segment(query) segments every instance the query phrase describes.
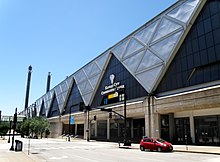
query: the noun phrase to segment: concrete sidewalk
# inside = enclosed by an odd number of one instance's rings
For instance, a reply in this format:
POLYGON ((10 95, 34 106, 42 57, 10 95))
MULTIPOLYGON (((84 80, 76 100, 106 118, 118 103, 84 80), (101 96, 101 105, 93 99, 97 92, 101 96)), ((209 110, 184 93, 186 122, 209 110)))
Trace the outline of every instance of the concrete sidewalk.
POLYGON ((174 151, 179 152, 185 152, 198 153, 209 154, 213 154, 220 155, 220 145, 219 147, 217 146, 203 146, 187 145, 174 145, 173 148, 174 146, 174 151))
MULTIPOLYGON (((0 162, 40 162, 44 161, 39 159, 33 154, 28 154, 27 150, 23 147, 23 151, 18 152, 12 151, 9 150, 11 146, 11 143, 8 143, 8 140, 6 140, 0 139, 0 162)), ((176 152, 198 153, 207 154, 211 154, 220 155, 220 147, 214 146, 203 146, 185 145, 173 145, 174 149, 173 151, 176 152)), ((123 147, 123 145, 121 142, 121 148, 138 149, 139 151, 139 144, 132 144, 132 146, 130 147, 123 147)), ((74 141, 83 142, 83 143, 87 141, 83 140, 79 140, 78 139, 70 141, 74 143, 74 141)), ((57 141, 57 139, 46 139, 50 141, 52 140, 57 141)), ((118 145, 116 142, 115 145, 116 149, 118 146, 118 145)), ((92 142, 98 142, 96 141, 89 141, 92 142)), ((60 141, 64 141, 66 140, 62 140, 60 141)), ((106 144, 108 143, 107 141, 106 144)))
POLYGON ((24 150, 22 151, 17 151, 19 152, 13 151, 8 150, 11 148, 11 143, 8 143, 8 140, 4 140, 0 139, 0 162, 16 162, 14 161, 19 162, 42 162, 42 160, 37 159, 34 155, 30 154, 31 155, 27 155, 27 154, 24 150))
MULTIPOLYGON (((219 147, 217 146, 204 146, 188 145, 173 145, 173 151, 176 152, 181 152, 196 153, 211 154, 213 154, 220 155, 220 145, 219 147)), ((140 148, 139 144, 132 144, 132 146, 130 147, 124 147, 122 143, 121 142, 121 146, 119 147, 124 148, 136 149, 140 149, 140 148)))

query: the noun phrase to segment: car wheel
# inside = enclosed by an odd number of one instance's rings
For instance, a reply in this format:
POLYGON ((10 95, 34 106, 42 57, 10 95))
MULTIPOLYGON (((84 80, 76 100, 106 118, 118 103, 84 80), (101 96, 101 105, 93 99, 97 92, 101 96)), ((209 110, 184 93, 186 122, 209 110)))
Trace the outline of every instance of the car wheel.
POLYGON ((161 147, 158 147, 157 150, 159 152, 161 152, 162 151, 161 147))
POLYGON ((142 146, 140 146, 140 150, 143 151, 146 149, 142 146))

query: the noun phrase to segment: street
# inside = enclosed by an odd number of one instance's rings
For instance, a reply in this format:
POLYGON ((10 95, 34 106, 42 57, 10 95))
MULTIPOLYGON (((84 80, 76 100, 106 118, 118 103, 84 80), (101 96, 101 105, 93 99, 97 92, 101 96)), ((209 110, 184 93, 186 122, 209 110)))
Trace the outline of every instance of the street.
MULTIPOLYGON (((161 162, 169 160, 169 162, 185 162, 187 161, 194 162, 198 161, 203 162, 215 162, 220 161, 220 155, 202 154, 197 153, 173 152, 169 153, 165 152, 160 153, 158 152, 140 151, 137 147, 134 149, 128 149, 118 148, 118 143, 104 142, 100 142, 92 141, 88 142, 84 140, 73 140, 70 142, 65 141, 65 139, 30 139, 30 151, 28 156, 36 157, 39 161, 54 162, 110 162, 143 162, 150 161, 161 162)), ((23 152, 28 155, 28 146, 29 140, 22 138, 23 144, 23 152)))

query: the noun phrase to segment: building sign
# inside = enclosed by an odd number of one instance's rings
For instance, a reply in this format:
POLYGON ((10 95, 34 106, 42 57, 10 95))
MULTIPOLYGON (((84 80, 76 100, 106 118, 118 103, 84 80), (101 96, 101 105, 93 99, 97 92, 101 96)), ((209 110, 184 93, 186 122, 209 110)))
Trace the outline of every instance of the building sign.
POLYGON ((74 123, 74 116, 71 116, 70 119, 70 125, 73 125, 74 123))
POLYGON ((116 93, 110 94, 108 95, 108 99, 112 99, 113 98, 118 97, 118 92, 114 92, 116 93))
POLYGON ((116 75, 112 74, 110 76, 110 80, 111 84, 104 87, 104 91, 101 92, 101 95, 105 95, 110 93, 118 91, 125 88, 125 86, 124 85, 120 85, 120 82, 114 82, 115 76, 116 75))
POLYGON ((119 82, 115 82, 115 75, 113 74, 111 74, 109 78, 110 79, 110 83, 112 84, 108 85, 105 86, 103 91, 101 91, 101 95, 103 96, 103 100, 102 105, 105 105, 118 102, 120 97, 124 92, 121 91, 125 88, 125 85, 124 85, 119 82))

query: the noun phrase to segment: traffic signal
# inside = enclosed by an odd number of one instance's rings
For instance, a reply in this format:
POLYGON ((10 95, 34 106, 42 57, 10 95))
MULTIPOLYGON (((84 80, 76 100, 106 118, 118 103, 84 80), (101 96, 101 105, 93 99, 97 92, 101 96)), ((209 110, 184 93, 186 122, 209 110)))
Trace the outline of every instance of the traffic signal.
POLYGON ((112 116, 112 112, 109 112, 109 117, 111 120, 112 116))
POLYGON ((95 114, 94 119, 96 122, 96 116, 95 114))
POLYGON ((91 107, 89 106, 85 106, 86 110, 89 111, 91 110, 91 107))
POLYGON ((81 102, 79 104, 79 111, 84 111, 84 104, 85 103, 81 102))

